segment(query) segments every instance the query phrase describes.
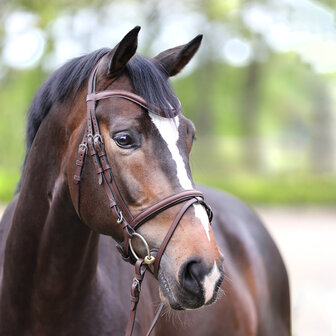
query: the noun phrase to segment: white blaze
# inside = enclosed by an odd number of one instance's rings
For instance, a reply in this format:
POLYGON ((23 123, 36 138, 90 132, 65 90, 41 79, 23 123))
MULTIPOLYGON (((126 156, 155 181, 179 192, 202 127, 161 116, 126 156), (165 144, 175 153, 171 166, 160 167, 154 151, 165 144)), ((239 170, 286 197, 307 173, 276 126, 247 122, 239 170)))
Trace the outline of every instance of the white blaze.
MULTIPOLYGON (((149 112, 149 115, 152 121, 158 130, 160 134, 163 139, 167 144, 168 148, 172 155, 172 157, 176 164, 177 170, 177 177, 179 181, 182 188, 189 190, 193 188, 191 181, 189 177, 182 157, 179 151, 177 144, 179 137, 178 126, 179 128, 179 116, 172 118, 165 118, 149 112)), ((202 205, 198 204, 194 204, 195 215, 200 221, 204 229, 208 239, 210 241, 209 229, 210 230, 208 217, 205 210, 202 205)))
POLYGON ((211 300, 212 296, 213 297, 215 286, 221 275, 216 263, 216 261, 211 271, 208 275, 205 276, 203 283, 204 290, 205 296, 205 303, 206 303, 211 300))
POLYGON ((204 208, 201 204, 194 204, 195 216, 198 217, 204 229, 208 239, 210 242, 210 237, 209 230, 210 232, 209 220, 208 216, 204 208))
POLYGON ((177 169, 177 176, 179 181, 181 185, 184 189, 193 189, 192 184, 188 176, 183 159, 181 155, 177 146, 177 142, 179 137, 178 126, 179 128, 179 117, 177 116, 173 118, 165 118, 149 112, 149 116, 151 117, 152 121, 158 130, 161 136, 167 144, 170 151, 172 155, 173 159, 176 163, 177 169))

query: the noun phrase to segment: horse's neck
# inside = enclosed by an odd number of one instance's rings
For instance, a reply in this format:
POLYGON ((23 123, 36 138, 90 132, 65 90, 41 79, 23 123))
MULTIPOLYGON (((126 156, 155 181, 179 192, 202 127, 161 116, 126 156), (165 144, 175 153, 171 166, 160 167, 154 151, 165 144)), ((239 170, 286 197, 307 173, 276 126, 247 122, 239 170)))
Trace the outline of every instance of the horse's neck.
POLYGON ((26 173, 14 215, 6 247, 1 298, 1 304, 14 310, 16 315, 20 320, 20 314, 27 316, 26 311, 33 308, 34 314, 39 314, 38 319, 43 320, 45 311, 52 312, 56 315, 66 313, 65 309, 73 309, 76 302, 88 288, 95 276, 96 272, 99 235, 91 230, 84 224, 79 219, 72 204, 68 189, 66 176, 62 168, 65 163, 62 157, 57 155, 68 140, 52 121, 45 120, 39 130, 33 145, 26 168, 26 173))
POLYGON ((55 306, 55 302, 69 307, 87 291, 96 273, 98 245, 98 239, 99 235, 91 230, 83 223, 78 218, 71 203, 70 197, 66 185, 62 184, 61 189, 54 197, 47 216, 40 239, 40 241, 35 272, 35 284, 34 303, 41 307, 49 305, 55 306))

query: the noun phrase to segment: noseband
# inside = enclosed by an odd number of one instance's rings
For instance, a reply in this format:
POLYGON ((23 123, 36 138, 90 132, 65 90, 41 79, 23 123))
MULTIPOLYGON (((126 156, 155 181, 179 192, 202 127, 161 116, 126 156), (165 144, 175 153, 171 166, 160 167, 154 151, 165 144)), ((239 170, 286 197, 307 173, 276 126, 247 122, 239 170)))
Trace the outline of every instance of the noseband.
MULTIPOLYGON (((140 289, 145 272, 150 264, 154 264, 153 272, 157 279, 161 258, 173 234, 181 219, 188 209, 194 204, 201 204, 205 209, 209 218, 210 224, 212 219, 212 212, 210 208, 204 201, 204 196, 200 191, 194 190, 187 190, 174 194, 159 201, 150 206, 135 216, 132 215, 120 193, 110 167, 104 147, 104 141, 99 129, 99 125, 96 116, 96 102, 103 99, 114 98, 119 98, 128 100, 140 106, 145 109, 161 116, 166 117, 163 111, 156 107, 150 109, 146 101, 141 97, 128 91, 120 90, 108 90, 96 92, 97 73, 99 65, 101 61, 99 61, 94 68, 89 78, 88 84, 86 129, 81 143, 78 150, 74 178, 74 182, 77 186, 77 191, 74 202, 78 214, 80 217, 80 185, 82 169, 84 165, 86 154, 90 155, 92 159, 98 179, 98 183, 103 186, 109 201, 109 205, 112 212, 112 217, 123 229, 124 238, 122 243, 116 246, 123 259, 135 265, 135 276, 133 280, 131 291, 131 314, 127 328, 126 335, 131 335, 133 328, 135 319, 136 309, 139 299, 140 289), (167 209, 180 203, 184 203, 178 211, 155 257, 152 254, 145 239, 135 231, 142 225, 155 216, 167 209), (140 238, 147 250, 147 255, 143 258, 138 257, 134 250, 131 242, 134 237, 140 238)), ((162 304, 147 335, 149 335, 153 329, 163 307, 162 304)), ((180 113, 180 110, 172 110, 174 117, 180 113)))

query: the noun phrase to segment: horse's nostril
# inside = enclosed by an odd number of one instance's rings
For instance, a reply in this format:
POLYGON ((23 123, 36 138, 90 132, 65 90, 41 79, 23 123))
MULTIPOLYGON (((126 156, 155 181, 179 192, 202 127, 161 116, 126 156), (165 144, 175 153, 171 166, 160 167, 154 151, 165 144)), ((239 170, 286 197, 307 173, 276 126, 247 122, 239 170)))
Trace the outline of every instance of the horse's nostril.
POLYGON ((204 278, 208 271, 206 267, 201 261, 194 260, 190 260, 186 262, 181 266, 180 275, 180 283, 184 289, 194 294, 198 294, 198 295, 202 293, 202 282, 204 278))

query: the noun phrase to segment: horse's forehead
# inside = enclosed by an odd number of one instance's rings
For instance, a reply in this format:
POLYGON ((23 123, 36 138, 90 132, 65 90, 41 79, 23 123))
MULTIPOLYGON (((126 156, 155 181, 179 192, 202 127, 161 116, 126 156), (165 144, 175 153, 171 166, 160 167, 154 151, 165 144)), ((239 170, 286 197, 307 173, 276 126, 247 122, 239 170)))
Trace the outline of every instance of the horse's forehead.
POLYGON ((166 118, 158 115, 149 111, 148 114, 152 123, 158 131, 162 138, 167 142, 177 141, 179 137, 180 116, 178 115, 172 118, 166 118))
POLYGON ((149 121, 152 126, 151 128, 155 130, 155 134, 157 134, 160 139, 161 144, 168 148, 174 159, 174 154, 182 155, 180 153, 184 152, 184 148, 182 148, 185 143, 183 140, 185 136, 184 128, 185 117, 184 119, 180 113, 174 117, 170 118, 163 117, 150 111, 145 115, 149 117, 149 121))
POLYGON ((118 97, 111 98, 99 101, 96 111, 98 117, 101 121, 106 122, 112 126, 117 123, 118 124, 125 124, 125 127, 135 127, 144 130, 146 126, 150 121, 148 117, 146 112, 141 107, 134 103, 126 99, 118 97))
POLYGON ((181 155, 181 151, 179 147, 183 142, 179 142, 181 129, 180 125, 181 119, 180 114, 173 118, 167 118, 161 117, 153 113, 149 112, 149 116, 152 122, 155 126, 168 149, 174 162, 176 166, 176 174, 178 181, 180 185, 183 189, 193 189, 192 182, 186 168, 186 158, 181 155))

